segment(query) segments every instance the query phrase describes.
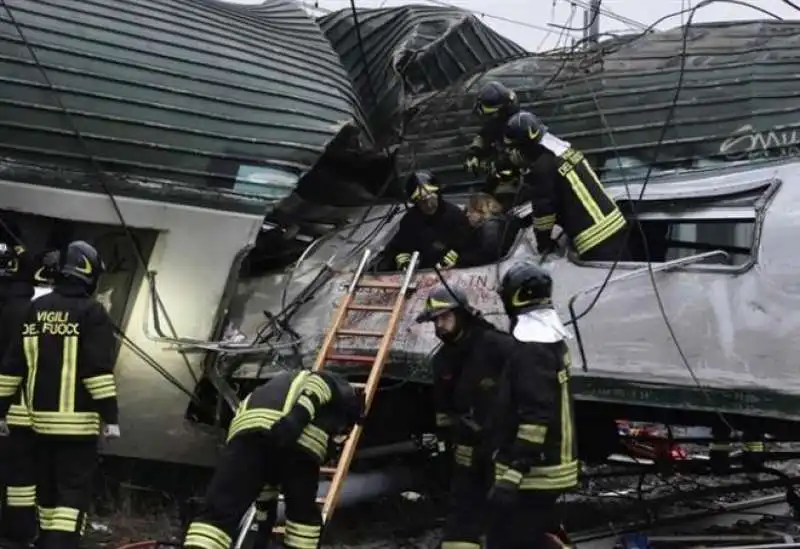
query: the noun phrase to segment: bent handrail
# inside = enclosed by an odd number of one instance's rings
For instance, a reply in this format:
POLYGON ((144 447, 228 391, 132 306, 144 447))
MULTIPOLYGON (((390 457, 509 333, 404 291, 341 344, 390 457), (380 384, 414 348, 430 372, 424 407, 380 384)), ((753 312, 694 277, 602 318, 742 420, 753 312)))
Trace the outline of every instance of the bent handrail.
POLYGON ((588 372, 586 356, 581 334, 578 325, 578 319, 574 309, 575 301, 580 297, 599 290, 611 284, 636 278, 645 274, 667 271, 671 269, 690 265, 712 257, 719 256, 728 259, 731 255, 721 249, 709 251, 653 265, 649 263, 643 267, 614 277, 575 293, 568 301, 568 308, 570 315, 570 320, 567 324, 572 324, 578 346, 584 372, 588 372))

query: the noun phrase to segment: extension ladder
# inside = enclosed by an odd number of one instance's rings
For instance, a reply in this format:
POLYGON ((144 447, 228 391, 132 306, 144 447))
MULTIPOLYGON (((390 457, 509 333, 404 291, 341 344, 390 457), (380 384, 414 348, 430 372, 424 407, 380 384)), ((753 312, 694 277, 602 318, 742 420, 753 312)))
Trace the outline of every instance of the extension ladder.
MULTIPOLYGON (((371 256, 371 250, 366 249, 352 278, 347 291, 337 308, 330 326, 324 338, 312 370, 317 371, 324 369, 330 362, 370 365, 369 375, 365 383, 352 383, 355 389, 364 392, 365 405, 364 414, 368 415, 372 402, 377 391, 387 357, 401 317, 419 259, 419 254, 414 252, 408 267, 404 274, 402 282, 398 284, 366 279, 364 272, 371 256), (332 352, 339 337, 372 337, 380 340, 376 355, 353 355, 337 354, 332 352), (352 310, 390 315, 382 330, 360 330, 345 327, 347 316, 352 310), (359 304, 354 300, 359 290, 373 288, 396 292, 393 304, 387 305, 359 304)), ((335 466, 321 468, 321 477, 331 481, 326 495, 318 500, 322 507, 323 524, 330 520, 355 453, 363 429, 362 425, 355 425, 349 434, 335 466)), ((233 547, 240 549, 255 517, 255 506, 251 506, 241 523, 239 535, 233 547)), ((272 531, 281 535, 284 528, 278 527, 272 531)))

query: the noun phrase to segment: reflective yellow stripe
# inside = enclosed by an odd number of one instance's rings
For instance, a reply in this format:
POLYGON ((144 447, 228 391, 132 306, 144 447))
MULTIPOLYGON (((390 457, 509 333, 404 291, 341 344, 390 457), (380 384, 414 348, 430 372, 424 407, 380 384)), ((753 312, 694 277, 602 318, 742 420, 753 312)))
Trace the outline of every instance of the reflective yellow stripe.
POLYGON ((611 236, 625 227, 627 222, 619 209, 615 208, 613 212, 602 218, 600 222, 580 233, 572 238, 573 244, 577 253, 580 255, 599 245, 611 236))
POLYGON ((765 446, 763 442, 757 441, 750 441, 748 442, 744 442, 743 446, 745 451, 750 452, 765 452, 765 446))
MULTIPOLYGON (((279 419, 285 414, 276 410, 257 408, 256 409, 246 410, 234 417, 229 427, 227 439, 228 443, 235 436, 244 431, 261 429, 268 430, 279 419)), ((327 452, 327 447, 329 439, 328 435, 325 431, 314 425, 307 425, 297 442, 301 446, 307 449, 320 460, 324 459, 327 452)))
MULTIPOLYGON (((535 466, 525 472, 519 485, 521 490, 536 490, 540 491, 559 490, 568 490, 575 487, 578 482, 578 472, 579 468, 577 459, 565 464, 545 466, 535 466)), ((501 480, 509 469, 507 465, 495 464, 495 480, 501 480)))
POLYGON ((38 506, 37 507, 39 519, 39 525, 41 530, 52 530, 51 525, 54 512, 54 508, 49 508, 38 506))
POLYGON ((16 376, 0 375, 0 397, 9 397, 13 396, 16 392, 22 380, 22 376, 16 376))
POLYGON ((552 229, 556 222, 556 214, 548 214, 550 215, 534 216, 534 221, 533 226, 534 230, 545 230, 552 229))
POLYGON ((99 415, 95 412, 50 412, 32 411, 31 414, 33 430, 38 434, 57 435, 94 436, 99 434, 100 422, 99 415))
POLYGON ((473 448, 469 446, 463 445, 456 445, 454 449, 454 460, 457 465, 464 467, 471 467, 473 458, 473 448))
POLYGON ((287 520, 284 541, 284 545, 298 549, 317 549, 321 532, 321 526, 315 525, 305 524, 287 520))
POLYGON ((79 526, 78 521, 80 513, 78 509, 66 507, 57 507, 52 510, 52 514, 50 518, 48 530, 72 533, 77 533, 79 530, 79 526))
POLYGON ((561 442, 560 463, 565 464, 573 461, 573 435, 571 405, 571 395, 569 389, 569 377, 568 370, 564 369, 559 371, 558 376, 559 383, 561 384, 561 442))
POLYGON ((197 521, 191 523, 188 529, 184 542, 184 547, 196 547, 202 549, 229 549, 232 541, 230 536, 224 531, 214 525, 197 521))
POLYGON ((599 206, 586 187, 584 183, 573 168, 566 173, 564 175, 580 203, 592 219, 594 225, 601 223, 605 217, 599 206))
POLYGON ((535 444, 541 444, 545 442, 547 431, 547 426, 535 424, 521 424, 518 428, 517 437, 518 439, 535 444))
POLYGON ((480 549, 481 547, 480 543, 461 541, 443 541, 441 544, 441 549, 480 549))
POLYGON ((34 408, 36 378, 38 374, 38 367, 39 349, 37 336, 25 336, 23 339, 23 349, 25 356, 28 370, 26 394, 28 399, 28 403, 30 407, 34 408))
POLYGON ((333 397, 332 391, 328 385, 319 375, 312 374, 307 377, 303 391, 307 391, 317 397, 322 405, 331 401, 333 397))
POLYGON ((77 368, 78 336, 66 336, 63 340, 63 351, 60 384, 59 411, 63 413, 69 413, 74 411, 75 407, 75 395, 77 376, 77 368))
POLYGON ((6 419, 8 425, 19 427, 30 427, 32 424, 32 420, 28 408, 22 403, 18 404, 14 404, 10 406, 6 419))
POLYGON ((6 493, 6 502, 9 507, 23 508, 34 507, 36 503, 35 497, 36 495, 36 487, 33 485, 28 485, 24 486, 7 486, 6 493))
POLYGON ((84 385, 94 400, 99 400, 116 397, 117 393, 115 379, 113 374, 104 374, 84 379, 83 381, 84 385))
POLYGON ((507 468, 503 473, 501 479, 512 483, 516 485, 519 485, 523 478, 523 474, 520 472, 510 468, 507 468))
POLYGON ((306 380, 312 373, 308 371, 300 371, 293 380, 287 392, 282 410, 284 415, 285 414, 289 413, 296 402, 303 388, 303 386, 306 380))

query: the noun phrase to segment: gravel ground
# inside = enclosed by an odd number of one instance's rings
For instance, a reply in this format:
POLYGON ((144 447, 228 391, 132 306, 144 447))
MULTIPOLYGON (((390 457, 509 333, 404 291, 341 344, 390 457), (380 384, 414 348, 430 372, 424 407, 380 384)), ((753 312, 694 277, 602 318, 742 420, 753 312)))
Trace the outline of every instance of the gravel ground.
MULTIPOLYGON (((597 479, 585 482, 580 493, 570 497, 564 505, 565 524, 570 532, 616 523, 659 517, 692 509, 707 509, 719 504, 779 493, 781 489, 765 490, 718 496, 670 505, 655 505, 656 500, 677 492, 688 492, 705 487, 740 484, 755 479, 769 480, 775 478, 764 475, 739 475, 721 478, 675 475, 664 477, 650 475, 641 481, 641 490, 636 490, 639 480, 636 476, 597 479)), ((403 497, 391 497, 338 511, 329 529, 325 546, 358 549, 421 547, 432 548, 438 543, 443 512, 443 495, 426 497, 415 494, 407 494, 403 497)), ((181 533, 178 505, 167 496, 162 494, 157 497, 131 498, 128 503, 110 510, 108 506, 100 506, 87 536, 87 547, 114 548, 130 542, 152 539, 177 541, 181 533)), ((774 466, 789 475, 800 474, 800 462, 785 462, 774 466)), ((597 467, 590 472, 608 472, 610 467, 597 467)), ((787 445, 781 449, 798 449, 787 445)), ((700 449, 686 448, 690 452, 700 449)))

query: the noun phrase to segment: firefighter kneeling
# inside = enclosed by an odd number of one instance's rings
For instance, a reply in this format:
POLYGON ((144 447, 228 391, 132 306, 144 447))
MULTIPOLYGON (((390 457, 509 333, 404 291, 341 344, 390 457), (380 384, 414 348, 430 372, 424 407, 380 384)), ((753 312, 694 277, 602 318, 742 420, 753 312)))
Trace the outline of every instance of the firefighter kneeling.
MULTIPOLYGON (((241 519, 251 504, 257 501, 261 506, 277 500, 279 488, 284 494, 287 518, 284 545, 298 549, 314 549, 318 546, 322 527, 321 511, 316 501, 321 464, 326 462, 335 445, 333 439, 336 435, 345 433, 362 419, 364 400, 344 379, 334 373, 301 371, 282 373, 256 389, 241 403, 229 428, 227 445, 206 493, 205 500, 199 514, 189 526, 183 546, 204 549, 228 549, 241 519)), ((264 546, 275 517, 259 517, 259 543, 264 546)))
POLYGON ((505 309, 510 318, 512 333, 516 341, 499 386, 499 396, 492 425, 497 437, 495 460, 495 482, 489 494, 489 502, 494 508, 493 519, 487 537, 487 545, 490 549, 527 548, 562 542, 549 532, 559 531, 556 515, 556 503, 559 495, 574 488, 578 482, 578 466, 571 391, 569 385, 570 358, 565 340, 567 333, 552 306, 552 280, 548 272, 530 262, 515 265, 504 275, 499 292, 505 309))

